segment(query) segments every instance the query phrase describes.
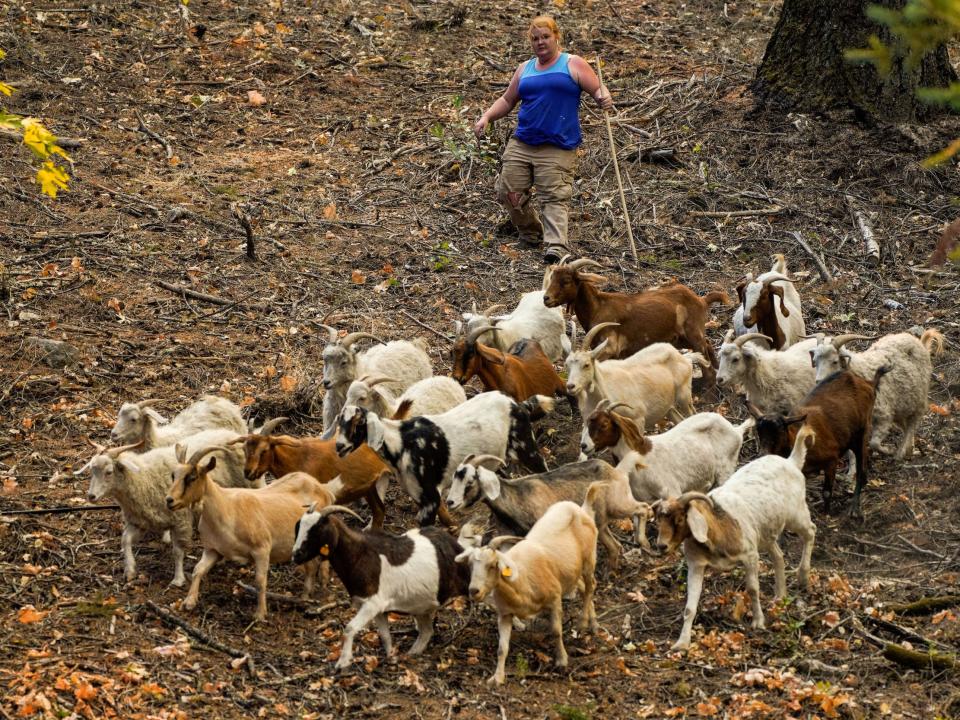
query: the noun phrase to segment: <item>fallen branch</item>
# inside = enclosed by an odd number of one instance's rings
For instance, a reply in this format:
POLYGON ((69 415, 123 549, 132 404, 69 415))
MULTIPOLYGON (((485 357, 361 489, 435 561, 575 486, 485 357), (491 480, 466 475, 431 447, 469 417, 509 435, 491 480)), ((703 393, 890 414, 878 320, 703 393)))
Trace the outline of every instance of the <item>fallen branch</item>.
MULTIPOLYGON (((55 143, 62 148, 72 149, 81 147, 84 141, 82 139, 67 137, 62 137, 58 136, 55 143)), ((4 130, 0 130, 0 139, 4 139, 16 142, 21 142, 23 138, 22 134, 12 131, 4 130)))
POLYGON ((185 295, 188 297, 220 305, 231 305, 236 304, 234 301, 219 297, 203 293, 178 285, 159 280, 154 282, 161 287, 176 294, 185 295))
POLYGON ((794 231, 790 233, 802 248, 814 262, 821 277, 826 284, 833 284, 833 279, 822 258, 802 238, 799 232, 794 231))
POLYGON ((886 605, 884 609, 892 611, 899 615, 922 615, 931 613, 938 610, 950 607, 960 606, 960 595, 947 595, 945 596, 927 597, 910 603, 886 605))
POLYGON ((852 218, 858 229, 863 240, 867 263, 871 266, 875 266, 879 264, 880 260, 880 249, 879 245, 875 239, 873 231, 867 221, 866 216, 855 208, 853 197, 848 194, 844 195, 852 218))
POLYGON ((230 203, 230 210, 245 232, 246 238, 246 254, 249 259, 256 260, 255 244, 252 223, 246 207, 240 203, 230 203))
POLYGON ((177 615, 147 599, 145 607, 155 615, 167 623, 181 628, 191 636, 213 649, 235 658, 244 658, 247 671, 251 677, 257 677, 253 658, 247 653, 230 647, 218 641, 177 615))
POLYGON ((887 643, 882 653, 885 658, 903 666, 918 670, 934 670, 938 671, 955 669, 959 666, 955 656, 938 653, 934 651, 926 652, 915 651, 894 643, 887 643))
POLYGON ((148 127, 145 122, 139 110, 135 111, 139 124, 138 131, 162 145, 165 149, 167 159, 170 160, 174 154, 170 142, 148 127))
MULTIPOLYGON (((324 612, 334 608, 339 604, 336 602, 328 602, 321 605, 322 600, 305 599, 290 595, 281 594, 267 591, 265 597, 269 600, 293 606, 309 608, 313 612, 324 612)), ((259 596, 259 591, 254 587, 246 583, 238 581, 237 585, 247 593, 255 597, 259 596)))
POLYGON ((921 646, 930 648, 937 646, 945 650, 953 650, 950 646, 925 637, 911 630, 884 619, 868 615, 863 616, 866 621, 877 628, 885 630, 898 638, 912 642, 921 646))
POLYGON ((688 214, 693 217, 716 218, 730 218, 747 217, 761 215, 768 215, 777 214, 784 211, 784 208, 780 206, 768 206, 770 207, 747 210, 731 211, 690 211, 688 214))
POLYGON ((87 505, 73 507, 69 506, 61 506, 50 508, 44 508, 21 510, 5 510, 0 512, 0 516, 21 515, 63 514, 68 513, 85 512, 103 510, 120 510, 120 505, 97 505, 95 506, 87 505))
POLYGON ((406 317, 423 328, 432 332, 446 341, 451 342, 451 338, 438 330, 424 323, 412 315, 404 309, 400 309, 401 313, 406 317))

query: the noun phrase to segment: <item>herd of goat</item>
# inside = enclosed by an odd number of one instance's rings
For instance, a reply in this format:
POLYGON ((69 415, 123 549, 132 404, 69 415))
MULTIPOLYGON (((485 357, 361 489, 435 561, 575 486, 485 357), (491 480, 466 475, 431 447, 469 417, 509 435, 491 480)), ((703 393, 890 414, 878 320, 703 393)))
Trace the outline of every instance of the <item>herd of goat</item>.
POLYGON ((174 562, 173 586, 185 585, 184 560, 196 528, 203 548, 182 608, 196 607, 202 578, 220 559, 253 564, 258 592, 256 619, 264 619, 269 565, 293 562, 305 568, 305 596, 333 567, 358 611, 345 630, 337 668, 350 666, 354 636, 373 620, 387 655, 393 651, 387 612, 411 613, 419 633, 409 653, 421 653, 430 641, 435 613, 451 597, 467 595, 492 607, 498 618, 499 652, 491 682, 503 683, 511 631, 548 610, 560 667, 568 662, 562 636, 562 598, 579 591, 583 599, 581 627, 596 629, 593 600, 598 539, 614 572, 623 548, 609 527, 612 520, 632 518, 635 542, 649 549, 645 524, 655 522, 658 548, 669 553, 682 545, 687 565, 687 600, 676 650, 688 648, 706 567, 744 566, 754 628, 764 627, 758 580, 760 550, 772 558, 777 599, 786 593, 784 559, 777 540, 788 529, 804 541, 797 583, 806 586, 816 529, 806 502, 806 476, 822 472, 824 510, 829 513, 837 469, 846 461, 856 482, 849 512, 858 517, 871 450, 910 458, 918 423, 926 410, 933 355, 943 347, 938 330, 886 335, 859 354, 849 347, 864 335, 807 336, 799 294, 780 255, 769 272, 740 281, 734 324, 716 354, 704 332, 711 304, 732 302, 721 289, 702 297, 676 281, 638 293, 603 292, 592 259, 565 260, 546 270, 542 290, 525 293, 512 313, 465 312, 457 327, 450 377, 435 376, 424 343, 382 340, 363 332, 340 335, 332 326, 323 355, 323 437, 300 438, 274 433, 285 417, 248 427, 234 403, 206 395, 167 422, 146 400, 121 405, 109 448, 102 447, 78 473, 90 470, 89 501, 113 496, 123 511, 122 551, 125 579, 137 577, 134 545, 143 532, 169 534, 174 562), (535 440, 534 424, 554 409, 555 398, 566 398, 582 423, 579 461, 548 469, 535 440), (691 388, 696 369, 707 393, 718 387, 744 393, 749 418, 737 426, 716 412, 695 412, 691 388), (393 477, 418 506, 418 527, 398 536, 383 531, 385 493, 393 477), (467 523, 454 538, 452 516, 481 502, 490 510, 486 533, 467 523), (757 435, 761 456, 737 469, 741 446, 750 431, 757 435), (349 526, 344 516, 360 517, 347 506, 364 498, 373 517, 364 529, 349 526), (578 343, 575 323, 569 338, 563 308, 573 313, 587 335, 578 343), (516 479, 497 474, 516 462, 532 473, 516 479), (468 399, 463 388, 476 375, 484 390, 468 399), (884 444, 894 428, 903 435, 894 451, 884 444), (588 456, 608 449, 616 465, 588 456), (646 434, 667 420, 675 424, 663 433, 646 434), (363 352, 355 346, 365 338, 377 342, 363 352), (563 361, 566 379, 555 369, 563 361))

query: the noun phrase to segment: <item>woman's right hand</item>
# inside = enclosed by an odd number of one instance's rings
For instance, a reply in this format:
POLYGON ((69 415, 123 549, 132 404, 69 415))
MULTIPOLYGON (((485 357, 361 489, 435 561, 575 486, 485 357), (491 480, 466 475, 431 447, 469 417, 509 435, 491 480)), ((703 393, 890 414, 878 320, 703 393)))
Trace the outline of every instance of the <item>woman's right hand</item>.
POLYGON ((489 123, 488 117, 484 113, 480 118, 474 126, 473 131, 477 139, 481 141, 484 136, 485 131, 489 123))

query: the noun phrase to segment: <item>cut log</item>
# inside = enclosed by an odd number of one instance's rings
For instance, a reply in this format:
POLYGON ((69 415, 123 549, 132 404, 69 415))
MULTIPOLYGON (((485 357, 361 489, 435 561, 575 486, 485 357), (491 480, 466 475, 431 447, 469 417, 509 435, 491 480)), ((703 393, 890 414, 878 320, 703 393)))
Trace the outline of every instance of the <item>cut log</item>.
POLYGON ((889 643, 885 646, 882 654, 885 658, 903 666, 918 670, 933 670, 940 671, 958 668, 958 661, 954 656, 933 652, 920 652, 908 649, 898 644, 889 643))
POLYGON ((960 607, 960 595, 947 595, 945 596, 927 597, 910 603, 898 604, 891 604, 884 607, 884 609, 892 611, 899 615, 920 615, 929 614, 942 609, 952 607, 960 607))
POLYGON ((880 247, 875 238, 873 231, 868 222, 865 214, 857 210, 854 204, 854 199, 846 193, 845 197, 851 216, 863 240, 865 256, 868 265, 875 266, 879 264, 880 260, 880 247))

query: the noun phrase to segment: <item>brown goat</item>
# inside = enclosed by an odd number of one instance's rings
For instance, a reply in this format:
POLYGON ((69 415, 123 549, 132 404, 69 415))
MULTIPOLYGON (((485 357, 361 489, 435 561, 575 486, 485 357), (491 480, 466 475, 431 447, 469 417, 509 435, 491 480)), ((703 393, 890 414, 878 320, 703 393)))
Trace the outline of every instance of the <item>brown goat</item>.
POLYGON ((807 453, 803 469, 806 474, 824 473, 822 491, 825 512, 830 513, 836 470, 841 459, 849 451, 853 453, 856 463, 856 484, 849 512, 851 516, 861 518, 860 493, 866 481, 866 466, 869 460, 869 442, 872 430, 872 417, 877 387, 882 376, 889 370, 882 366, 876 372, 872 382, 863 379, 849 371, 835 373, 813 388, 792 416, 762 415, 756 407, 748 402, 747 409, 757 420, 756 429, 761 454, 789 455, 801 423, 814 429, 816 440, 807 453))
POLYGON ((587 266, 601 267, 594 260, 580 259, 568 264, 560 264, 548 268, 544 281, 545 287, 544 304, 548 307, 566 306, 575 313, 581 325, 587 330, 602 322, 617 322, 620 327, 608 329, 594 339, 594 348, 606 338, 610 340, 601 358, 625 358, 655 342, 668 342, 678 347, 700 352, 709 360, 711 368, 704 368, 704 379, 710 387, 714 384, 717 361, 712 345, 706 338, 705 329, 709 306, 715 303, 731 303, 727 293, 722 290, 709 292, 702 298, 685 285, 676 282, 637 293, 603 292, 596 287, 602 276, 580 271, 587 266))
POLYGON ((560 396, 566 397, 576 413, 576 399, 568 395, 565 384, 537 341, 532 339, 524 339, 515 343, 506 354, 499 350, 480 343, 477 338, 488 331, 498 332, 497 326, 485 325, 475 329, 464 337, 458 338, 453 347, 453 366, 451 377, 462 385, 475 376, 479 377, 485 391, 498 390, 511 397, 518 402, 522 402, 535 395, 560 396))
POLYGON ((364 446, 342 459, 336 453, 336 439, 306 438, 295 438, 288 435, 272 435, 268 434, 284 417, 267 422, 258 434, 251 434, 240 437, 232 442, 244 442, 246 460, 244 472, 249 480, 257 479, 268 472, 278 478, 292 472, 305 472, 323 483, 329 483, 337 504, 347 504, 364 498, 371 509, 373 527, 382 529, 385 513, 381 492, 385 491, 391 472, 372 449, 364 446))

